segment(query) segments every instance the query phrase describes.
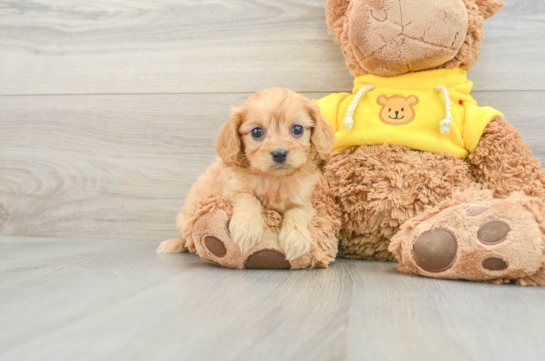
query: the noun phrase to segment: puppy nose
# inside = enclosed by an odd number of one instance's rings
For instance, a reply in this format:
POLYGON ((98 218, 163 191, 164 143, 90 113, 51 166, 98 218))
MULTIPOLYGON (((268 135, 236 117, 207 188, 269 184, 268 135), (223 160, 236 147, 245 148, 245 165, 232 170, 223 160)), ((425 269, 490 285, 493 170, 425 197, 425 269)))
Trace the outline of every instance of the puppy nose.
POLYGON ((281 164, 285 162, 287 158, 288 152, 287 150, 283 149, 277 149, 271 152, 271 153, 273 160, 277 163, 281 164))
POLYGON ((396 115, 396 117, 399 113, 399 111, 395 111, 396 115))

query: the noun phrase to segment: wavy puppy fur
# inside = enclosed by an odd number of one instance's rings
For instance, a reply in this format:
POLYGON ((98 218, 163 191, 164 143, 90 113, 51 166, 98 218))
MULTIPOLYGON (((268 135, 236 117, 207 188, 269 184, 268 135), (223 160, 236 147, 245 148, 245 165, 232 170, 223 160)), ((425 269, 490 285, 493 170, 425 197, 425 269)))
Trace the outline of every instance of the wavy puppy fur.
MULTIPOLYGON (((311 251, 312 236, 308 228, 316 213, 311 200, 315 189, 322 177, 318 165, 331 151, 334 144, 334 136, 330 126, 322 118, 316 103, 290 90, 281 88, 270 88, 254 94, 240 108, 233 108, 229 120, 221 128, 215 144, 220 157, 193 186, 177 221, 180 237, 177 246, 174 241, 168 241, 169 249, 181 249, 180 244, 191 251, 195 251, 194 241, 191 237, 190 226, 201 214, 217 209, 226 210, 225 203, 233 207, 228 210, 230 215, 229 230, 231 236, 243 254, 251 249, 261 240, 267 221, 263 217, 263 210, 267 209, 282 215, 282 225, 279 236, 279 243, 288 260, 293 260, 311 251), (218 194, 214 201, 202 205, 202 199, 209 199, 214 194, 218 194), (282 160, 276 158, 275 154, 281 154, 282 160)), ((161 251, 169 251, 165 243, 161 251)))

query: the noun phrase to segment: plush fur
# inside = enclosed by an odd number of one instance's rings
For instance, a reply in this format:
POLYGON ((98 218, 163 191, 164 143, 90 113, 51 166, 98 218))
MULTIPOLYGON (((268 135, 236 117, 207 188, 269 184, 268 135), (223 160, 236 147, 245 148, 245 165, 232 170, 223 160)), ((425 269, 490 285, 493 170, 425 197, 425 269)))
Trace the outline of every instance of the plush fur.
POLYGON ((448 198, 458 189, 467 189, 473 183, 470 170, 466 162, 449 154, 436 154, 412 150, 403 146, 385 145, 355 147, 333 155, 326 166, 324 175, 329 182, 335 200, 342 209, 342 227, 340 249, 340 256, 350 258, 360 258, 376 260, 394 260, 393 256, 388 250, 389 241, 397 232, 402 224, 424 210, 428 206, 433 206, 448 198))
MULTIPOLYGON (((216 213, 221 218, 225 215, 229 218, 228 235, 242 254, 247 254, 266 238, 276 239, 287 260, 293 261, 306 254, 312 253, 312 266, 324 266, 335 257, 337 244, 331 252, 331 239, 335 240, 337 232, 335 213, 324 196, 330 193, 325 185, 320 185, 321 172, 318 166, 331 151, 334 144, 334 136, 330 126, 322 118, 315 102, 287 89, 271 88, 259 92, 252 96, 239 108, 233 108, 228 122, 223 125, 216 141, 216 147, 220 157, 193 186, 177 220, 180 239, 163 242, 157 251, 168 253, 199 250, 193 235, 198 220, 208 213, 216 213), (288 154, 283 164, 273 160, 273 152, 284 149, 288 154), (295 125, 302 127, 302 134, 295 134, 295 125), (252 132, 258 128, 263 136, 257 137, 252 132), (278 235, 272 236, 274 227, 278 227, 278 235)), ((228 256, 241 262, 232 251, 228 256)))
POLYGON ((499 118, 489 124, 485 130, 476 151, 469 156, 469 162, 476 181, 486 189, 492 190, 495 197, 503 198, 516 191, 521 191, 529 195, 545 199, 545 171, 541 166, 539 159, 533 156, 529 146, 521 140, 521 134, 503 118, 499 118))

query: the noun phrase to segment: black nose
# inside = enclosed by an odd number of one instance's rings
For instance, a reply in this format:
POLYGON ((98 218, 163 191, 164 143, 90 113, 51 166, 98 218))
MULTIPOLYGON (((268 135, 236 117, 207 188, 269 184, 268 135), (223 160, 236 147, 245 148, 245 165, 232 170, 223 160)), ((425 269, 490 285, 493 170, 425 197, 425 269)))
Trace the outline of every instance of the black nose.
POLYGON ((271 152, 271 153, 273 160, 277 163, 281 164, 285 162, 287 158, 288 152, 287 150, 283 149, 277 149, 271 152))
POLYGON ((400 111, 395 111, 396 115, 396 118, 398 116, 399 112, 400 111))

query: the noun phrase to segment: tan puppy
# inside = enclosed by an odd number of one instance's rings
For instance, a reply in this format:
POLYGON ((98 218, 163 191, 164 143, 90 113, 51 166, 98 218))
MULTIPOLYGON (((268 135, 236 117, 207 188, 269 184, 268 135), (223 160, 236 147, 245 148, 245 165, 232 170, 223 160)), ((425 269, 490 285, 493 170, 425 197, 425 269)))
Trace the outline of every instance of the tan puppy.
POLYGON ((196 250, 190 238, 185 233, 187 220, 192 214, 196 200, 218 191, 233 205, 233 214, 229 224, 229 231, 234 242, 245 252, 255 246, 263 236, 264 222, 262 215, 263 206, 274 209, 284 216, 279 238, 279 243, 288 260, 293 260, 310 251, 311 239, 307 227, 315 213, 310 198, 315 185, 322 176, 317 164, 332 151, 334 144, 334 135, 330 126, 322 118, 316 103, 290 90, 281 88, 270 88, 254 94, 239 108, 233 108, 228 122, 223 125, 216 141, 216 147, 220 158, 197 181, 192 188, 176 223, 180 236, 180 240, 169 240, 161 243, 158 252, 177 253, 196 250))

